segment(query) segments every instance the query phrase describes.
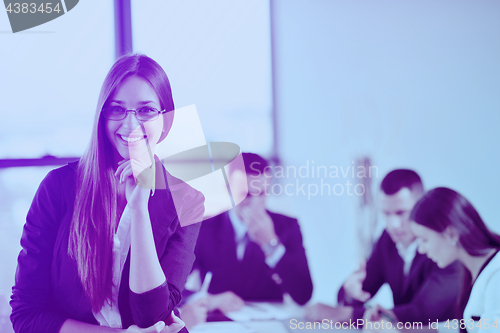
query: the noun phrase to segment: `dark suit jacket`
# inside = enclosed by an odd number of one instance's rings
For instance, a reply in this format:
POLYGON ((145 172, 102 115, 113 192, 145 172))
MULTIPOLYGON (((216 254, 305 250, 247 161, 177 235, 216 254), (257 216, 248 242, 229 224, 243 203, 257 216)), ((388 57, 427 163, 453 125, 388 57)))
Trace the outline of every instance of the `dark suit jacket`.
MULTIPOLYGON (((68 243, 71 218, 73 213, 76 188, 76 162, 50 172, 42 182, 35 196, 28 214, 21 241, 22 249, 19 255, 15 283, 11 302, 12 310, 11 318, 15 332, 53 333, 58 332, 64 321, 69 318, 88 323, 98 324, 92 313, 89 299, 84 292, 77 270, 76 262, 68 256, 68 243)), ((142 294, 133 293, 129 288, 130 252, 123 270, 118 301, 123 327, 127 327, 133 324, 143 327, 148 327, 160 320, 166 320, 179 301, 187 276, 191 269, 194 258, 193 252, 200 225, 200 223, 181 228, 172 197, 178 195, 184 195, 185 205, 176 210, 200 220, 204 212, 203 203, 204 199, 201 193, 189 187, 180 192, 158 189, 150 199, 148 206, 156 248, 167 282, 152 290, 142 294)))
POLYGON ((195 250, 196 258, 194 267, 199 269, 202 277, 210 270, 214 275, 208 292, 215 294, 231 290, 245 300, 282 301, 284 292, 288 292, 297 303, 304 304, 310 299, 312 292, 312 283, 308 267, 305 251, 302 245, 302 237, 297 220, 283 215, 268 212, 274 224, 275 231, 281 242, 286 247, 286 252, 273 270, 265 262, 265 256, 259 245, 250 241, 247 245, 243 260, 239 262, 236 255, 236 246, 234 230, 226 212, 203 222, 195 250))
MULTIPOLYGON (((404 263, 388 233, 385 230, 376 245, 372 254, 367 263, 366 269, 367 273, 362 289, 374 296, 384 283, 388 283, 393 293, 394 305, 393 311, 400 321, 405 322, 420 321, 425 326, 430 321, 440 320, 439 321, 456 318, 462 281, 466 270, 460 263, 456 262, 444 269, 438 268, 436 264, 425 256, 417 253, 413 261, 409 274, 405 276, 403 271, 404 263)), ((363 303, 348 299, 342 287, 337 298, 341 304, 354 306, 354 319, 362 318, 364 313, 363 303)))

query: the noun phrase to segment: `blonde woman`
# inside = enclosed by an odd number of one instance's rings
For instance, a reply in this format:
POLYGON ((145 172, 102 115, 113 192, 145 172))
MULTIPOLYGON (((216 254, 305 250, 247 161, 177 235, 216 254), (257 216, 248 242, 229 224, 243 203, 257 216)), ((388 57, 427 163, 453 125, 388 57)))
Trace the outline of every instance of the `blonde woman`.
POLYGON ((154 154, 155 146, 166 137, 172 124, 174 105, 169 81, 163 69, 152 59, 143 55, 127 55, 117 60, 106 77, 99 97, 92 135, 88 148, 80 160, 50 172, 40 185, 28 214, 21 241, 22 249, 18 259, 18 266, 11 304, 13 310, 11 318, 15 332, 178 332, 185 325, 173 312, 180 299, 183 287, 194 260, 194 248, 199 229, 199 223, 181 227, 179 221, 201 221, 204 211, 204 195, 185 184, 175 191, 169 189, 169 184, 181 182, 168 174, 154 154), (138 185, 140 173, 152 175, 151 184, 138 185))

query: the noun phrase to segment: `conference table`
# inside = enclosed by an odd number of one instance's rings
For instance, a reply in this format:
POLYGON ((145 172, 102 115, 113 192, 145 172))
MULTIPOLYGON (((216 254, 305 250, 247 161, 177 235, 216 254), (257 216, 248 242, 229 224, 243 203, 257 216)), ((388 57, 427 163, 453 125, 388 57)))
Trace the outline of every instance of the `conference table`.
POLYGON ((228 313, 221 318, 215 318, 209 316, 209 320, 218 320, 199 324, 189 330, 192 333, 281 333, 306 332, 326 332, 330 331, 345 332, 360 332, 360 329, 348 328, 339 328, 340 324, 331 323, 331 322, 316 323, 306 320, 304 314, 304 307, 298 305, 292 301, 286 301, 282 303, 256 302, 246 302, 245 306, 241 310, 228 313))

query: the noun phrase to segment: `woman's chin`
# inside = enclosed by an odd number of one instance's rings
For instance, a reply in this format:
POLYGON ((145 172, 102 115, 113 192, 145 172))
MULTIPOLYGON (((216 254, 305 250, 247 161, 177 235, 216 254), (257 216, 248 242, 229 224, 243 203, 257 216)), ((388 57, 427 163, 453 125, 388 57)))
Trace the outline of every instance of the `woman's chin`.
POLYGON ((448 266, 452 263, 444 261, 436 261, 437 266, 442 269, 446 268, 448 266))
POLYGON ((428 258, 432 261, 440 268, 442 268, 440 263, 441 262, 435 259, 436 258, 430 257, 428 256, 428 258))
POLYGON ((126 159, 126 160, 130 159, 130 154, 128 149, 118 149, 118 157, 122 159, 126 159))

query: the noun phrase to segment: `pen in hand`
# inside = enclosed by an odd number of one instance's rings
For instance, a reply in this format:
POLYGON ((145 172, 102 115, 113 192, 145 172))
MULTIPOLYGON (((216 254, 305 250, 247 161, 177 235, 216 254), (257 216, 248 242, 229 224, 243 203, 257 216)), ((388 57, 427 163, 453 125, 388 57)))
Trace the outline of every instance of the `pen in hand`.
POLYGON ((208 295, 208 289, 209 289, 213 274, 211 271, 208 271, 205 276, 204 280, 200 289, 199 293, 204 297, 208 295))

